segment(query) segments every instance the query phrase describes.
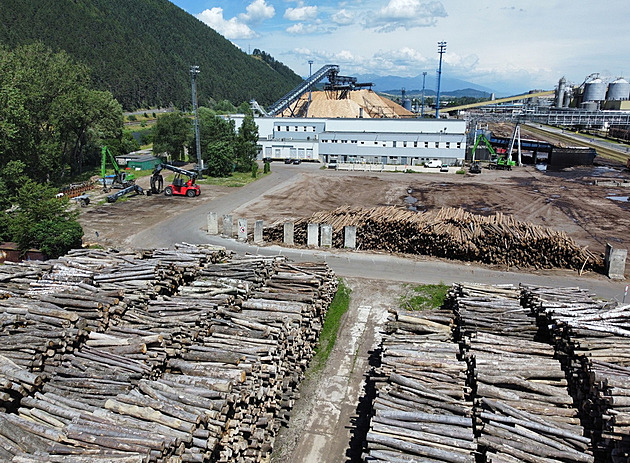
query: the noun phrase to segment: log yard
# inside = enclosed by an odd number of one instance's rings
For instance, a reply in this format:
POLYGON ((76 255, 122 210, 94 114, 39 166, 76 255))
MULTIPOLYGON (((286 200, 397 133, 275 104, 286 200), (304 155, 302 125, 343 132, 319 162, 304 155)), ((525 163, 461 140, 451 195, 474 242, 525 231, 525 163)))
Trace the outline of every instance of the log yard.
MULTIPOLYGON (((243 187, 206 183, 198 165, 178 167, 158 163, 151 174, 135 178, 134 194, 106 200, 105 183, 79 191, 90 199, 74 203, 84 232, 84 246, 55 259, 7 262, 0 266, 0 461, 5 462, 421 462, 471 463, 630 462, 630 298, 626 299, 630 218, 629 143, 623 137, 630 84, 610 81, 600 98, 603 82, 593 79, 573 88, 560 79, 557 89, 442 111, 442 117, 421 117, 417 101, 384 97, 354 78, 340 75, 338 65, 326 65, 267 109, 252 101, 258 135, 258 164, 265 173, 243 187), (416 309, 413 295, 438 287, 443 290, 434 306, 416 309), (168 171, 178 174, 165 184, 160 175, 168 171)), ((244 114, 228 114, 236 129, 246 123, 244 114)))

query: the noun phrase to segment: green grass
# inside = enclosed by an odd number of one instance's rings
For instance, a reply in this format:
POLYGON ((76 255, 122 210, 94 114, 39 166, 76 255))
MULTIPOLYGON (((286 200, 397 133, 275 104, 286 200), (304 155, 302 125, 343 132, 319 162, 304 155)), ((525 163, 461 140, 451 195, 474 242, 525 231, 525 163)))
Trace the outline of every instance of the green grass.
POLYGON ((211 185, 233 187, 241 187, 253 182, 267 175, 259 171, 257 177, 258 178, 253 178, 250 172, 240 173, 242 172, 234 172, 230 177, 203 177, 205 178, 196 182, 202 185, 211 185))
POLYGON ((311 366, 310 372, 313 373, 320 371, 326 363, 335 344, 342 317, 347 312, 349 307, 351 290, 344 283, 340 278, 337 291, 333 300, 328 310, 320 335, 319 340, 311 366))
POLYGON ((460 169, 456 171, 456 174, 466 174, 466 173, 465 169, 460 169))
POLYGON ((405 309, 417 311, 434 309, 440 307, 444 300, 449 287, 442 283, 435 285, 430 284, 414 286, 408 285, 406 293, 399 298, 400 306, 405 309))

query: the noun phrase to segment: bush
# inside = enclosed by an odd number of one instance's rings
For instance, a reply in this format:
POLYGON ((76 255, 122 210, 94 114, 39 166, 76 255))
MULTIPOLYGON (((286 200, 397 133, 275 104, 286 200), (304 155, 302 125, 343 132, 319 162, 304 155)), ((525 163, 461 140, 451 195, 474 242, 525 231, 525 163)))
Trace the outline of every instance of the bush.
POLYGON ((133 114, 129 115, 127 117, 128 122, 129 121, 137 121, 137 117, 133 114))
POLYGON ((251 172, 252 178, 257 178, 258 168, 258 166, 256 162, 253 162, 251 166, 251 172))
POLYGON ((263 173, 266 174, 270 173, 271 169, 270 168, 270 162, 265 162, 263 168, 263 173))

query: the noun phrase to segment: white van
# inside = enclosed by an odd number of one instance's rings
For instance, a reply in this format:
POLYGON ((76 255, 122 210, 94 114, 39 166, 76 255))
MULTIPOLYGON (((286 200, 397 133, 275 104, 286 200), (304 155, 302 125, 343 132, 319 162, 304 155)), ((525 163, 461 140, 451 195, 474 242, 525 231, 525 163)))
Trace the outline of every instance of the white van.
POLYGON ((436 159, 433 159, 425 163, 425 167, 434 168, 439 168, 442 166, 442 162, 440 160, 436 159))

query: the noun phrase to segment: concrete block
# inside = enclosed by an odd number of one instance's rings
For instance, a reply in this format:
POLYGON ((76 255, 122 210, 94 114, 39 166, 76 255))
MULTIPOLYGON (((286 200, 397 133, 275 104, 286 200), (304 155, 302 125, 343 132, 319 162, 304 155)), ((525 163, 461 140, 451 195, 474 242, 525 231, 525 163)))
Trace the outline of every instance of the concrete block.
POLYGON ((263 231, 264 225, 263 220, 258 220, 255 222, 254 231, 254 239, 253 239, 255 244, 263 244, 264 240, 263 235, 263 231))
POLYGON ((344 247, 346 248, 355 249, 356 247, 356 233, 357 229, 356 226, 345 226, 344 229, 344 247))
POLYGON ((240 241, 247 241, 248 235, 247 223, 247 219, 238 218, 237 221, 238 226, 237 233, 237 239, 240 241))
POLYGON ((283 232, 284 232, 283 239, 284 244, 290 245, 294 245, 294 222, 285 222, 283 232))
POLYGON ((333 230, 332 225, 326 224, 322 224, 320 228, 321 228, 321 247, 332 247, 333 235, 333 230))
POLYGON ((319 224, 309 223, 307 226, 307 246, 312 247, 319 247, 319 224))
POLYGON ((218 219, 218 214, 215 212, 209 212, 207 216, 208 234, 215 235, 219 234, 218 219))
POLYGON ((606 245, 605 260, 605 271, 607 276, 612 279, 624 279, 627 254, 627 249, 618 249, 609 244, 606 245))
POLYGON ((223 223, 222 234, 229 238, 233 237, 233 219, 232 215, 227 214, 229 215, 223 215, 222 220, 223 218, 223 223))

